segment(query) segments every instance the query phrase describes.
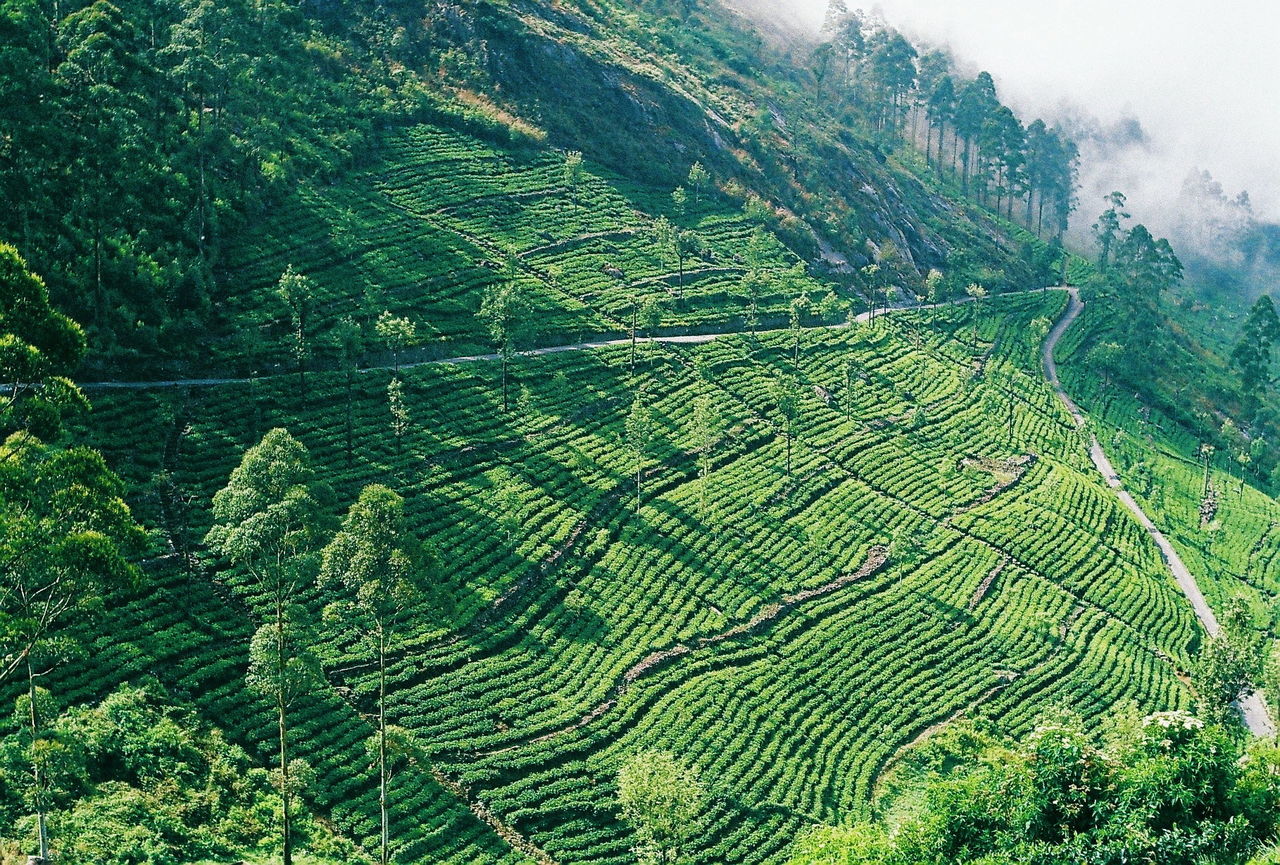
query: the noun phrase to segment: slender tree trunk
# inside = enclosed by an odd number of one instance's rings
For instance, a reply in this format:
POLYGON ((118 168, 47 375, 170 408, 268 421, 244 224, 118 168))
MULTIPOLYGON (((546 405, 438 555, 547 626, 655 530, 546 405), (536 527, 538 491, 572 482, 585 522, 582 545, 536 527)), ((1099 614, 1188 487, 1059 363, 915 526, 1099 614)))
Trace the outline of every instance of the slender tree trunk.
POLYGON ((95 208, 94 235, 95 298, 93 319, 96 325, 101 323, 103 309, 106 304, 103 288, 102 261, 102 251, 103 235, 101 205, 100 200, 95 208))
POLYGON ((501 367, 502 390, 503 406, 503 412, 509 411, 508 389, 508 361, 505 350, 502 352, 501 367))
POLYGON ((638 301, 633 298, 631 317, 631 329, 630 366, 631 372, 634 376, 636 361, 636 351, 637 335, 636 331, 637 325, 637 315, 638 301))
POLYGON ((710 456, 710 443, 704 446, 701 458, 702 465, 700 489, 700 509, 701 515, 705 520, 707 495, 709 480, 710 456))
POLYGON ((345 439, 347 462, 349 466, 353 460, 353 409, 352 405, 353 399, 352 391, 353 387, 353 369, 348 366, 346 380, 345 407, 345 439))
POLYGON ((22 247, 21 252, 24 259, 28 262, 32 260, 31 249, 32 248, 29 209, 27 202, 25 200, 20 203, 21 220, 22 230, 22 247))
POLYGON ((207 262, 206 239, 206 178, 205 174, 204 115, 204 97, 202 92, 198 101, 199 105, 197 121, 197 142, 199 185, 198 208, 198 227, 197 248, 199 252, 202 266, 207 262))
POLYGON ((285 691, 285 651, 283 599, 278 597, 276 602, 277 670, 277 703, 280 761, 282 808, 282 834, 283 848, 282 859, 283 865, 292 865, 291 791, 289 777, 285 691))
POLYGON ((385 652, 386 648, 384 635, 379 633, 379 720, 379 770, 380 782, 379 799, 381 826, 381 865, 389 865, 389 826, 387 800, 388 777, 387 772, 387 752, 385 707, 386 685, 385 652))
MULTIPOLYGON (((45 812, 45 781, 38 759, 33 762, 33 788, 36 812, 40 861, 42 865, 49 860, 49 840, 45 812)), ((40 723, 37 699, 36 679, 29 653, 26 662, 28 677, 28 689, 30 705, 30 722, 33 746, 40 735, 40 723)))

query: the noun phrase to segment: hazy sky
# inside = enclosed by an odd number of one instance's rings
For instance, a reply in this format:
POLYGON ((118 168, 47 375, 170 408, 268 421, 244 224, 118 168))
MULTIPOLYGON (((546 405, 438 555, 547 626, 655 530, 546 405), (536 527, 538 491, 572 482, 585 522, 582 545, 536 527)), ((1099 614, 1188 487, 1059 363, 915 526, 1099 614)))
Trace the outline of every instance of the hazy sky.
MULTIPOLYGON (((1247 189, 1259 214, 1280 220, 1280 3, 1275 0, 1219 0, 1211 3, 1182 0, 847 0, 848 8, 881 9, 889 23, 920 39, 950 44, 956 54, 993 73, 1003 99, 1023 112, 1051 113, 1064 99, 1082 106, 1105 124, 1127 113, 1139 118, 1160 151, 1144 169, 1153 186, 1172 185, 1168 194, 1152 189, 1149 196, 1151 207, 1174 194, 1193 166, 1210 170, 1230 194, 1247 189)), ((793 0, 801 15, 819 23, 827 0, 793 0)))

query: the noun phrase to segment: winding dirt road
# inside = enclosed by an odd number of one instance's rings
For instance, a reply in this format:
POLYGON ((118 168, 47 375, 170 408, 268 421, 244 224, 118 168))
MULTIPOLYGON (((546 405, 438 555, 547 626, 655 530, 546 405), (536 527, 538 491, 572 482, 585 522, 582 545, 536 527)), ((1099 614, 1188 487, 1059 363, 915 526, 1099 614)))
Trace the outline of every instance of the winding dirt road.
MULTIPOLYGON (((1092 462, 1121 502, 1147 531, 1157 546, 1165 563, 1190 602, 1196 615, 1210 636, 1215 636, 1221 631, 1216 618, 1194 578, 1168 539, 1154 524, 1130 494, 1125 490, 1116 472, 1095 435, 1090 433, 1089 451, 1092 462)), ((1079 428, 1084 426, 1085 418, 1079 407, 1065 392, 1060 382, 1053 353, 1061 337, 1074 322, 1084 307, 1075 288, 1065 288, 1069 296, 1068 307, 1047 336, 1043 346, 1042 359, 1045 376, 1079 428)), ((1247 727, 1255 736, 1268 737, 1276 735, 1276 727, 1260 694, 1255 693, 1239 703, 1239 709, 1247 727)))

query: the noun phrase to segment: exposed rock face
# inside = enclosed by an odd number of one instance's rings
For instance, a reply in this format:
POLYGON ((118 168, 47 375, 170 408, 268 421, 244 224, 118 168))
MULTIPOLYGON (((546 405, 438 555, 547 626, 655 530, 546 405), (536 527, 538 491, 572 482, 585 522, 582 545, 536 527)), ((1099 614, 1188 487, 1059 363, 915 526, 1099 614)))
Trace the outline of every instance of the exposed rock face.
MULTIPOLYGON (((913 271, 921 280, 932 267, 946 271, 953 228, 974 217, 967 210, 931 193, 894 162, 892 155, 844 128, 818 128, 802 109, 765 90, 745 59, 729 62, 723 74, 710 81, 680 64, 679 58, 660 59, 598 33, 600 23, 566 5, 533 3, 513 6, 476 5, 436 15, 430 36, 456 45, 483 67, 495 99, 545 131, 555 146, 583 152, 590 160, 644 183, 672 187, 686 183, 689 164, 700 160, 721 185, 732 181, 743 194, 756 194, 787 215, 780 237, 821 272, 847 275, 872 262, 864 242, 892 243, 899 251, 901 274, 910 282, 913 271)), ((1008 257, 1009 281, 1016 281, 1020 267, 994 225, 963 227, 964 245, 988 246, 999 257, 1008 257)))

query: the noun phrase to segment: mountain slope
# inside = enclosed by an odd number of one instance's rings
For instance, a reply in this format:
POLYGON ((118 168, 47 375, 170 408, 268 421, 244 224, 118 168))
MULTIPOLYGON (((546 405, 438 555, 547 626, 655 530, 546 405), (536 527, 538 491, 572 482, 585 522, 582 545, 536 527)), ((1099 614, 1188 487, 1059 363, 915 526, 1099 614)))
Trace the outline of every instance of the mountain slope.
MULTIPOLYGON (((101 445, 140 482, 161 462, 143 426, 123 422, 147 412, 173 418, 177 458, 167 463, 199 536, 204 502, 259 430, 282 421, 304 440, 345 500, 367 481, 391 482, 405 491, 413 522, 447 560, 453 609, 425 615, 410 652, 395 665, 393 712, 434 766, 459 779, 473 797, 557 861, 625 861, 627 835, 611 816, 610 775, 621 756, 646 745, 674 749, 716 780, 702 858, 768 861, 806 821, 864 813, 878 768, 920 732, 961 712, 990 717, 1015 732, 1066 694, 1089 717, 1130 698, 1151 709, 1184 706, 1190 697, 1177 678, 1196 642, 1193 617, 1143 533, 1097 480, 1071 424, 1035 371, 1036 342, 1024 322, 1061 309, 1060 293, 1002 300, 976 322, 984 373, 972 379, 972 323, 962 310, 895 314, 853 331, 803 334, 793 475, 785 473, 786 442, 770 389, 793 371, 794 351, 788 334, 725 338, 703 346, 641 347, 640 378, 661 433, 644 473, 639 514, 623 429, 634 389, 626 347, 521 360, 519 410, 500 412, 492 365, 426 366, 404 371, 414 425, 402 453, 386 437, 385 371, 360 375, 353 404, 358 446, 351 461, 344 456, 344 376, 315 376, 306 405, 298 405, 288 377, 190 392, 99 394, 101 445), (721 419, 704 501, 693 442, 697 436, 691 394, 707 394, 721 419), (849 392, 841 370, 852 360, 856 372, 849 392)), ((330 680, 358 707, 371 683, 335 656, 330 680)))
MULTIPOLYGON (((389 801, 395 852, 401 862, 631 862, 635 836, 616 814, 616 768, 634 751, 661 747, 698 766, 711 794, 692 855, 697 862, 776 862, 804 826, 869 815, 880 774, 906 748, 959 717, 981 718, 1009 736, 1027 733, 1041 710, 1068 701, 1092 724, 1131 701, 1150 711, 1192 706, 1186 675, 1204 635, 1146 532, 1117 502, 1090 464, 1085 440, 1040 374, 1041 339, 1067 303, 1061 291, 1037 293, 1058 258, 1051 247, 964 198, 952 176, 872 121, 874 107, 824 98, 809 71, 720 5, 604 2, 331 3, 301 8, 226 6, 240 25, 264 15, 283 41, 277 55, 260 50, 217 100, 187 91, 170 133, 193 148, 165 165, 176 191, 163 207, 134 190, 93 225, 59 222, 32 191, 27 243, 44 259, 58 294, 89 321, 99 353, 86 378, 129 380, 129 388, 91 388, 95 409, 79 428, 130 484, 132 506, 158 538, 149 591, 112 600, 102 618, 81 625, 95 663, 67 665, 54 690, 67 702, 86 702, 149 674, 267 764, 276 734, 269 708, 244 685, 249 636, 268 612, 251 579, 201 548, 213 498, 248 447, 279 425, 300 438, 335 495, 324 507, 335 517, 371 482, 402 492, 411 525, 441 556, 433 599, 416 610, 409 647, 390 666, 389 714, 411 741, 389 801), (494 297, 509 288, 519 309, 503 359, 458 359, 495 351, 494 297), (918 298, 961 298, 970 289, 974 303, 861 315, 918 298), (283 273, 302 274, 309 295, 291 307, 277 289, 283 273), (239 104, 268 66, 273 84, 261 108, 239 104), (377 325, 401 317, 416 333, 407 347, 377 325), (88 266, 95 237, 109 253, 103 280, 88 266), (209 205, 220 217, 207 234, 190 230, 209 205), (153 225, 181 211, 160 244, 153 225), (671 334, 703 334, 705 341, 651 341, 671 334)), ((349 646, 320 639, 324 679, 297 707, 298 751, 318 769, 307 802, 368 854, 377 849, 377 784, 367 752, 377 677, 349 646)), ((1085 349, 1103 336, 1087 318, 1067 336, 1064 380, 1091 398, 1085 349)), ((112 13, 138 29, 149 6, 126 1, 112 13)), ((268 34, 227 29, 227 44, 246 50, 268 34)), ((329 594, 309 586, 302 604, 318 621, 329 594)))

